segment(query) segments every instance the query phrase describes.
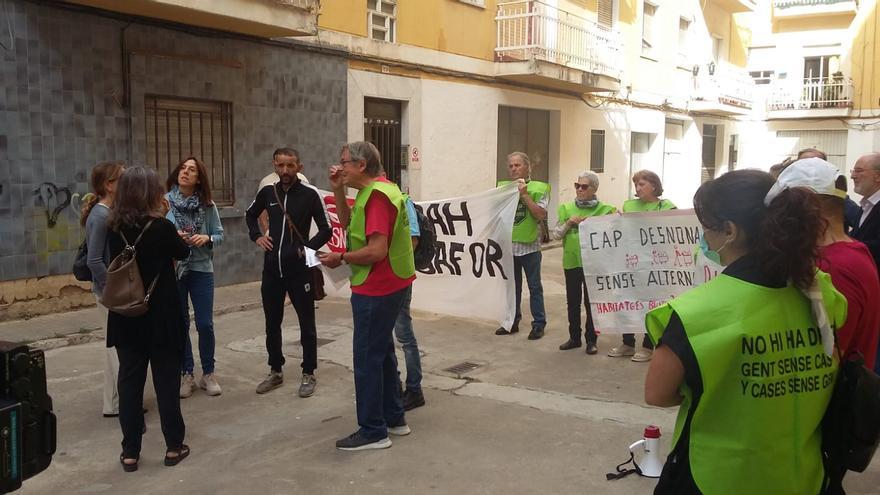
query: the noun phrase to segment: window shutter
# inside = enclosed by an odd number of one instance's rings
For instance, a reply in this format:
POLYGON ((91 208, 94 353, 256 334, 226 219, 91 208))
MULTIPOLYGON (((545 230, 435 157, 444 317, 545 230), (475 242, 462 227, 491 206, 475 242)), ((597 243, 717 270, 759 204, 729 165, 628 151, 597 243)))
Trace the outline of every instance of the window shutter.
POLYGON ((598 0, 598 24, 603 27, 610 29, 613 27, 613 0, 598 0))

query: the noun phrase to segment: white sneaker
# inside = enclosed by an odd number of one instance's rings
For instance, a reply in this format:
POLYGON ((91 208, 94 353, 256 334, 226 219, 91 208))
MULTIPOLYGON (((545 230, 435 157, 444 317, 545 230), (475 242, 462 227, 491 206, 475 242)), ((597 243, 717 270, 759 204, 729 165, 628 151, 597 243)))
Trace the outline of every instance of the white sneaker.
POLYGON ((221 394, 222 390, 216 379, 215 373, 211 373, 202 376, 199 382, 199 387, 207 392, 208 396, 217 396, 221 394))
POLYGON ((188 373, 181 376, 181 383, 179 391, 179 398, 187 398, 192 395, 195 384, 195 382, 193 374, 188 373))
POLYGON ((647 362, 651 360, 653 354, 653 350, 645 348, 642 348, 632 356, 631 360, 635 362, 647 362))
POLYGON ((397 436, 405 436, 410 434, 412 430, 406 423, 399 426, 387 426, 387 430, 389 434, 397 436))
POLYGON ((614 347, 606 354, 610 357, 620 357, 633 356, 635 353, 635 347, 623 344, 618 346, 614 347))

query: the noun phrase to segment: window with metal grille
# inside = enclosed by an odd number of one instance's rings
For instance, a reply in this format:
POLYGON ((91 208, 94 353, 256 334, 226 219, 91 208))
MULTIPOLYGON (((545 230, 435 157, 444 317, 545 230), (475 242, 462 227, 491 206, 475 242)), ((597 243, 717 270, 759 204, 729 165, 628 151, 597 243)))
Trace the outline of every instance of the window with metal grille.
POLYGON ((396 36, 396 4, 397 0, 367 0, 368 14, 368 28, 370 37, 374 40, 390 42, 395 42, 396 36))
POLYGON ((718 125, 704 124, 703 128, 701 182, 705 182, 715 178, 717 149, 718 125))
POLYGON ((154 166, 162 177, 166 177, 185 157, 194 156, 203 162, 208 171, 213 200, 219 205, 232 205, 234 201, 232 146, 232 123, 231 104, 226 102, 146 95, 145 102, 146 153, 147 163, 154 166))
POLYGON ((605 143, 605 131, 593 129, 591 133, 590 166, 590 170, 597 173, 604 173, 605 143))

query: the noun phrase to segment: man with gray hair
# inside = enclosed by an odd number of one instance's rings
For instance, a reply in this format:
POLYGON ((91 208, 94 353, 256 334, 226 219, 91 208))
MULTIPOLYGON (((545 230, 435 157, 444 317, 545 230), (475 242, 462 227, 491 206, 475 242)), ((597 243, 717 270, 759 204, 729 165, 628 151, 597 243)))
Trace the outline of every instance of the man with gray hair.
POLYGON ((574 185, 576 197, 574 201, 560 205, 558 213, 558 223, 553 232, 554 238, 563 240, 563 266, 566 288, 569 329, 569 339, 558 347, 561 351, 581 347, 581 303, 586 309, 586 320, 584 335, 586 342, 586 353, 592 355, 598 353, 597 338, 583 268, 579 232, 579 224, 589 217, 605 215, 618 212, 614 206, 599 201, 596 196, 599 185, 599 178, 595 173, 587 171, 581 173, 574 185))
POLYGON ((530 294, 530 309, 532 316, 531 331, 528 336, 529 341, 543 338, 546 322, 541 275, 541 229, 540 224, 547 216, 546 209, 549 201, 550 185, 530 178, 530 161, 527 154, 520 152, 512 152, 507 157, 510 180, 497 182, 499 186, 514 182, 518 184, 520 198, 514 218, 512 251, 514 260, 515 299, 515 317, 512 327, 508 330, 502 327, 496 330, 496 335, 506 335, 516 333, 522 317, 521 312, 522 272, 525 272, 530 294))
POLYGON ((354 325, 353 358, 358 431, 336 442, 337 449, 351 451, 388 448, 392 445, 387 435, 406 435, 410 433, 399 393, 399 379, 392 332, 408 291, 415 278, 413 248, 404 197, 399 188, 385 178, 379 152, 370 142, 356 142, 343 145, 339 164, 330 168, 330 184, 335 196, 339 220, 347 229, 346 252, 320 253, 320 261, 331 269, 347 263, 351 269, 351 301, 354 325), (346 185, 358 190, 353 208, 349 208, 345 192, 346 185))

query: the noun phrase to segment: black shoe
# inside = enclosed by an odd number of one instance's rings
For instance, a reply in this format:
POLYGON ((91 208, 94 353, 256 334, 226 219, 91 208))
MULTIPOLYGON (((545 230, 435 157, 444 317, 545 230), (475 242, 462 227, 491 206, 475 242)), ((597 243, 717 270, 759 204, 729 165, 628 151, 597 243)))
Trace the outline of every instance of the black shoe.
POLYGON ((500 327, 495 331, 495 335, 508 335, 512 332, 510 332, 506 329, 502 327, 500 327))
POLYGON ((355 451, 373 449, 384 449, 392 446, 390 439, 386 437, 382 439, 374 440, 369 440, 362 436, 359 431, 341 439, 336 442, 336 448, 340 450, 349 451, 355 451))
POLYGON ((495 331, 495 335, 505 335, 514 334, 519 332, 518 324, 520 320, 515 320, 510 329, 510 330, 500 327, 495 331))
POLYGON ((578 348, 581 346, 581 342, 577 342, 571 339, 569 339, 564 343, 559 346, 559 350, 568 350, 576 348, 578 348))
POLYGON ((544 329, 535 327, 531 331, 528 336, 528 340, 537 340, 543 337, 544 335, 544 329))
POLYGON ((598 351, 598 349, 596 344, 591 342, 588 342, 586 346, 586 354, 591 355, 595 355, 598 351))
POLYGON ((402 397, 403 407, 405 411, 408 411, 425 405, 425 401, 423 393, 421 390, 417 391, 412 391, 408 389, 404 393, 402 397))

